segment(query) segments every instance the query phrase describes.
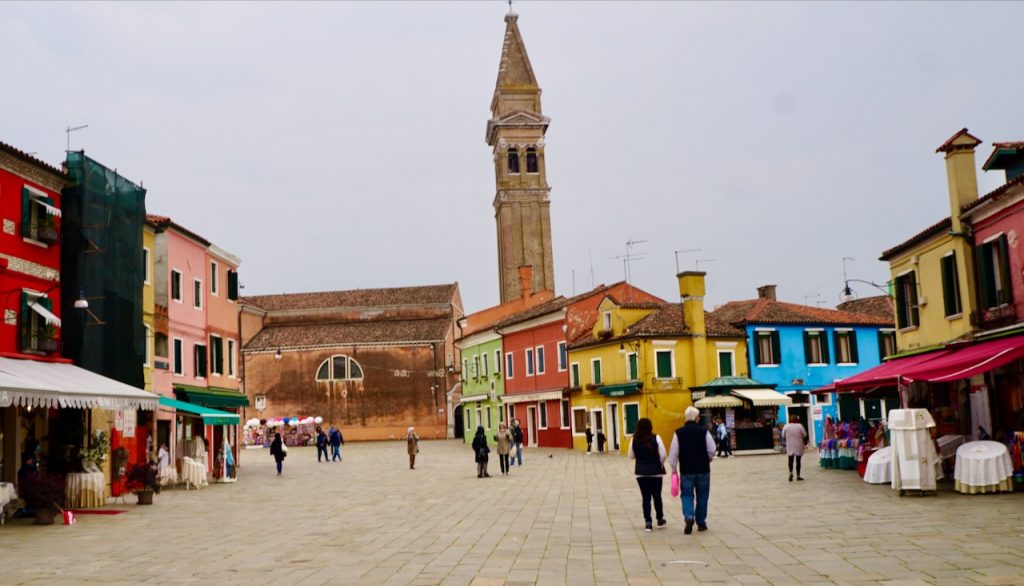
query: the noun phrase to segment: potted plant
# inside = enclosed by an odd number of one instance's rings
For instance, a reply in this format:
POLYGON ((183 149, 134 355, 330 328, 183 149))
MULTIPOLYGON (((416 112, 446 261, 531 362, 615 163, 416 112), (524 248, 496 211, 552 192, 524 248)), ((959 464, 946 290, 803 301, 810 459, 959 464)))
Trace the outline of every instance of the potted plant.
POLYGON ((35 524, 42 525, 49 525, 54 523, 54 518, 58 513, 62 513, 65 500, 65 477, 55 474, 37 473, 25 476, 19 483, 19 491, 27 506, 35 511, 35 524))
POLYGON ((105 459, 110 447, 110 443, 105 431, 98 431, 93 439, 89 442, 89 446, 80 450, 79 454, 81 458, 83 470, 90 473, 90 468, 94 468, 103 462, 105 459))
POLYGON ((45 324, 40 330, 36 342, 36 349, 40 351, 53 352, 59 350, 59 340, 57 328, 51 324, 45 324))
POLYGON ((139 505, 151 505, 153 502, 153 496, 155 492, 159 490, 159 482, 157 466, 153 461, 148 463, 134 464, 129 467, 126 476, 127 484, 127 488, 137 495, 139 505))

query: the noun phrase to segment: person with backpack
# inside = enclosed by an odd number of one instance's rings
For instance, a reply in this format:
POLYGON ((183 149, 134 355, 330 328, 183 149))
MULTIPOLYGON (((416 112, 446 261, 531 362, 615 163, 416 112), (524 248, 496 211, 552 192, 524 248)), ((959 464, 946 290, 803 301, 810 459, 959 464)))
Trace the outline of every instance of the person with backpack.
POLYGON ((651 420, 647 418, 641 418, 637 422, 635 431, 629 446, 629 457, 636 460, 634 470, 641 493, 643 511, 646 531, 651 533, 653 526, 651 511, 651 501, 653 500, 656 515, 658 528, 663 528, 667 523, 664 513, 662 496, 663 478, 666 473, 664 463, 667 456, 666 449, 660 437, 654 434, 651 420))
POLYGON ((329 442, 332 449, 332 461, 341 461, 342 459, 340 452, 340 447, 344 442, 343 435, 337 427, 331 426, 329 434, 329 442))

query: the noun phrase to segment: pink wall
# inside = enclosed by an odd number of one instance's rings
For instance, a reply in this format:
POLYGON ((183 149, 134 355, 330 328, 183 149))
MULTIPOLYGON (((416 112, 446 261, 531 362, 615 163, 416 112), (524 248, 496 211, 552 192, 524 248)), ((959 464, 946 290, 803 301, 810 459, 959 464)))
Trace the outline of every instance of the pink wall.
POLYGON ((210 373, 209 382, 211 386, 235 389, 239 388, 239 366, 238 362, 240 358, 239 313, 238 303, 228 299, 228 270, 237 271, 238 267, 227 259, 206 251, 206 275, 204 283, 206 294, 207 334, 220 336, 223 341, 224 359, 221 374, 210 373), (229 373, 229 340, 234 341, 234 374, 229 373), (211 283, 214 271, 216 271, 216 293, 211 283))
MULTIPOLYGON (((1024 236, 1024 214, 1019 213, 1024 211, 1024 200, 1008 206, 1004 209, 984 219, 974 223, 974 244, 977 249, 986 239, 1001 232, 1006 234, 1009 251, 1009 258, 1011 281, 1011 287, 1017 319, 1024 315, 1024 255, 1023 244, 1020 239, 1024 236)), ((977 282, 977 286, 980 293, 981 284, 977 282)))
POLYGON ((195 378, 194 348, 196 344, 207 345, 207 319, 206 310, 207 266, 205 246, 194 241, 180 233, 172 227, 166 230, 167 240, 168 300, 170 366, 173 373, 175 338, 181 339, 183 344, 182 375, 172 375, 172 383, 207 386, 207 378, 195 378), (181 272, 181 301, 175 301, 172 297, 172 271, 181 272), (203 293, 201 299, 202 309, 195 309, 194 304, 194 279, 201 279, 203 293))

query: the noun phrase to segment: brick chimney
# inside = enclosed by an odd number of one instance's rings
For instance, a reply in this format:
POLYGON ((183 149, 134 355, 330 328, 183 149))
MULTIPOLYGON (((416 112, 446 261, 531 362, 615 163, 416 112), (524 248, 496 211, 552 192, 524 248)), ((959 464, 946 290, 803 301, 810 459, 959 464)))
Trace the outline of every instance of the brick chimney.
POLYGON ((978 196, 978 191, 975 162, 975 149, 977 145, 981 144, 981 140, 970 134, 965 127, 937 148, 936 152, 943 152, 945 157, 949 196, 950 212, 953 232, 961 232, 962 228, 960 218, 961 208, 977 200, 978 196))
POLYGON ((527 300, 534 294, 533 281, 533 267, 529 265, 518 267, 518 274, 520 294, 523 300, 527 300))
POLYGON ((768 299, 773 301, 777 300, 776 295, 776 289, 777 285, 773 284, 767 284, 757 288, 758 296, 759 299, 768 299))

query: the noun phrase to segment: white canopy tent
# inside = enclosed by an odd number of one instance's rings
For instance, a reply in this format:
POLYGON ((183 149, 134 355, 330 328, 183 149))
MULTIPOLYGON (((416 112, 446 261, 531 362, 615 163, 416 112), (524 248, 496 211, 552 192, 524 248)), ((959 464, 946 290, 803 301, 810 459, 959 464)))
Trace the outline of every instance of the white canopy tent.
POLYGON ((98 408, 112 410, 128 410, 132 409, 155 410, 158 406, 159 396, 67 363, 57 363, 0 357, 0 408, 12 405, 21 406, 74 408, 98 408))

